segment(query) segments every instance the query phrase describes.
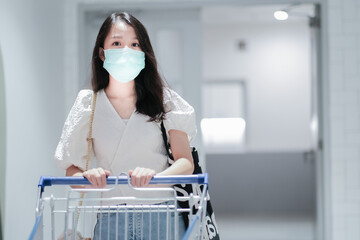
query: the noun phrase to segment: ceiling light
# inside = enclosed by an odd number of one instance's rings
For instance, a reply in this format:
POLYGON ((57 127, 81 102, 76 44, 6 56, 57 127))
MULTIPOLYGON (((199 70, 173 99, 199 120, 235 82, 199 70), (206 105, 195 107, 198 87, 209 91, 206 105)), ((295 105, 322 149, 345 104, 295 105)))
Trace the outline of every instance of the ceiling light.
POLYGON ((283 20, 287 20, 288 18, 288 13, 284 10, 278 10, 280 11, 275 11, 274 14, 275 19, 282 21, 283 20))

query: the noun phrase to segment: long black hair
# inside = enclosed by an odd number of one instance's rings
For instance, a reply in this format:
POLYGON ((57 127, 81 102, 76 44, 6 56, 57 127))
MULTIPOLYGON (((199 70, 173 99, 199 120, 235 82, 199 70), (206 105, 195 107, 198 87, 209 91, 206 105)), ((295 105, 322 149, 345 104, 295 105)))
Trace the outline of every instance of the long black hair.
POLYGON ((138 39, 141 49, 145 54, 145 67, 135 79, 135 90, 137 95, 136 110, 139 113, 149 116, 151 121, 160 121, 164 119, 165 108, 163 103, 164 93, 164 83, 158 71, 156 58, 147 32, 142 23, 132 15, 125 12, 117 12, 111 14, 106 18, 99 31, 94 48, 92 58, 92 87, 95 93, 96 92, 107 87, 109 83, 109 74, 103 67, 103 62, 100 58, 99 53, 99 49, 104 47, 104 43, 105 39, 109 33, 112 26, 119 21, 125 23, 133 28, 138 39))

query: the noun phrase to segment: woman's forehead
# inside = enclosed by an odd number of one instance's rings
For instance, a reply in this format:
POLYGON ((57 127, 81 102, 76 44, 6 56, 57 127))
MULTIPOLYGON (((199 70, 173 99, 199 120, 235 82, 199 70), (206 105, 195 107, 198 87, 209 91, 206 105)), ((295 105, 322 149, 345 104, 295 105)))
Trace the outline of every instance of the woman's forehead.
POLYGON ((111 28, 111 29, 109 33, 109 37, 114 37, 126 35, 133 36, 137 37, 136 36, 134 29, 129 25, 122 21, 116 21, 111 28))

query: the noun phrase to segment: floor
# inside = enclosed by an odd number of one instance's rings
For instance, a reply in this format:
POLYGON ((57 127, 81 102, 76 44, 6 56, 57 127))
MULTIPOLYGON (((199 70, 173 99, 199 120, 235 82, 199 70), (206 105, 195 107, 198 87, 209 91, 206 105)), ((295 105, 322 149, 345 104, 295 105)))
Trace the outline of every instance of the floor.
POLYGON ((305 216, 245 216, 217 215, 216 219, 220 235, 222 240, 315 240, 315 223, 313 217, 305 216))

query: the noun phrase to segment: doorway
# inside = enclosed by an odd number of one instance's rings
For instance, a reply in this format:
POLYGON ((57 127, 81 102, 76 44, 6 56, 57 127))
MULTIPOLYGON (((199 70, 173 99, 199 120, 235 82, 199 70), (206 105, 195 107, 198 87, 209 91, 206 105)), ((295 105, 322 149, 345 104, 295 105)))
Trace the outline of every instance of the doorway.
MULTIPOLYGON (((212 139, 203 139, 212 145, 204 145, 207 151, 206 162, 209 175, 210 190, 217 192, 212 198, 214 207, 217 211, 219 230, 226 230, 225 239, 318 239, 319 209, 317 208, 319 200, 319 162, 321 162, 321 146, 319 136, 319 89, 318 60, 319 26, 316 21, 318 8, 311 4, 291 6, 288 21, 277 21, 273 15, 276 10, 287 9, 289 5, 236 6, 209 7, 203 9, 203 78, 203 84, 207 86, 214 81, 221 82, 224 88, 229 82, 236 83, 243 83, 245 93, 241 94, 243 106, 231 100, 235 98, 230 91, 218 97, 216 102, 225 102, 215 121, 233 118, 242 120, 230 127, 226 124, 230 136, 242 121, 245 128, 243 142, 231 142, 231 138, 223 140, 225 133, 220 139, 228 145, 232 145, 231 151, 224 151, 221 140, 217 151, 212 139)), ((216 104, 204 108, 203 116, 207 121, 213 113, 205 110, 217 108, 216 104)), ((205 128, 206 133, 216 131, 205 128)))

